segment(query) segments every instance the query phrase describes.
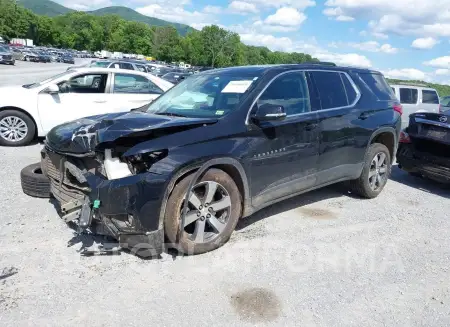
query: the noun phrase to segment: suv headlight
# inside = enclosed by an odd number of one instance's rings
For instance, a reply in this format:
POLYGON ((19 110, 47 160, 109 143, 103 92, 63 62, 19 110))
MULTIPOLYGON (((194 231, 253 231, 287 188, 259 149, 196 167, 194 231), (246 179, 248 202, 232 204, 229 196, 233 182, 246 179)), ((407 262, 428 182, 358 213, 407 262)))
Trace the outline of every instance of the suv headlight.
POLYGON ((160 151, 155 151, 148 153, 141 153, 128 156, 123 158, 123 161, 127 163, 130 170, 133 174, 137 174, 142 173, 148 171, 153 164, 167 156, 168 152, 167 150, 158 150, 160 151))

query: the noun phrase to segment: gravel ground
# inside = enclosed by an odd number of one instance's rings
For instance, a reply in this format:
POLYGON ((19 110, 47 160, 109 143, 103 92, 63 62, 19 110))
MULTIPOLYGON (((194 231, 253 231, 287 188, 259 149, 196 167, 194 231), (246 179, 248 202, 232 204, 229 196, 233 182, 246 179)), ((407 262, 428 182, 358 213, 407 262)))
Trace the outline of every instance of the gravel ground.
POLYGON ((355 198, 340 186, 325 188, 272 206, 240 222, 229 243, 216 251, 199 256, 185 257, 163 254, 161 259, 143 260, 128 253, 112 256, 81 257, 78 251, 83 247, 103 240, 85 235, 78 236, 60 220, 49 200, 28 197, 21 192, 19 175, 22 167, 38 161, 41 144, 22 148, 0 148, 1 171, 0 212, 0 326, 108 326, 112 325, 137 326, 149 325, 164 326, 358 326, 450 326, 450 222, 449 217, 450 191, 431 182, 411 177, 394 167, 392 179, 378 199, 366 200, 355 198))

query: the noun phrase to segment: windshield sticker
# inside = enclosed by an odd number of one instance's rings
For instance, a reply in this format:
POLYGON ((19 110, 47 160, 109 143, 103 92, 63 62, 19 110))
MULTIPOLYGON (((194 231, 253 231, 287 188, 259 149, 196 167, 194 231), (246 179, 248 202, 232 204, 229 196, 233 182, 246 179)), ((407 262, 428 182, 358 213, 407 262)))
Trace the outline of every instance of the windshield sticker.
POLYGON ((250 80, 242 80, 240 81, 230 81, 227 85, 222 91, 222 93, 245 93, 252 83, 254 81, 250 80))
POLYGON ((218 115, 223 115, 224 113, 224 111, 222 110, 217 110, 215 114, 218 115))

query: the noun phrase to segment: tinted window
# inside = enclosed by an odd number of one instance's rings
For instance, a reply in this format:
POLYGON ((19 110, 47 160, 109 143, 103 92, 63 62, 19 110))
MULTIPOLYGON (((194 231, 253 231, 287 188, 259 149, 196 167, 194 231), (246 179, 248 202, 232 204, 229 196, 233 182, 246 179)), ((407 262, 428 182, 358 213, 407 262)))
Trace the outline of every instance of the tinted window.
POLYGON ((276 105, 280 105, 285 108, 287 115, 292 115, 311 111, 310 110, 310 105, 306 79, 304 73, 294 73, 284 74, 271 83, 258 100, 258 106, 268 103, 276 105))
POLYGON ((385 79, 383 75, 376 73, 359 73, 361 78, 367 85, 377 97, 380 100, 390 100, 395 99, 395 92, 388 84, 385 79))
POLYGON ((443 97, 441 100, 441 104, 444 106, 449 106, 450 104, 450 97, 443 97))
POLYGON ((403 104, 416 104, 418 99, 418 91, 417 89, 407 88, 400 88, 400 102, 403 104))
POLYGON ((144 67, 146 66, 140 65, 136 65, 136 67, 139 71, 143 72, 147 72, 146 68, 144 67))
POLYGON ((439 104, 439 99, 436 91, 432 90, 423 90, 422 93, 422 103, 427 104, 439 104))
POLYGON ((347 76, 347 75, 341 73, 341 78, 343 82, 344 85, 347 98, 347 101, 349 105, 354 103, 357 97, 357 93, 355 89, 347 76))
POLYGON ((311 73, 313 77, 320 96, 321 104, 322 109, 328 109, 342 107, 349 105, 346 92, 342 78, 340 73, 334 72, 318 72, 316 71, 311 73))
POLYGON ((163 92, 159 87, 145 77, 137 75, 123 74, 115 74, 114 81, 114 93, 149 94, 162 94, 163 92))
POLYGON ((121 69, 134 70, 134 68, 132 64, 126 63, 120 63, 120 67, 121 69))
POLYGON ((105 93, 107 78, 107 74, 87 74, 74 77, 68 81, 65 81, 58 84, 61 93, 105 93))

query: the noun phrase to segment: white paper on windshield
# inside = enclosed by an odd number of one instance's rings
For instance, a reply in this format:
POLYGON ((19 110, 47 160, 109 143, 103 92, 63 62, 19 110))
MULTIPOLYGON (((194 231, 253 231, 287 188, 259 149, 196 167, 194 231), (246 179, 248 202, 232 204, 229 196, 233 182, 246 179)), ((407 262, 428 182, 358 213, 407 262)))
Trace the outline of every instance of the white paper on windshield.
POLYGON ((227 85, 222 91, 222 93, 245 93, 252 83, 254 81, 250 80, 242 80, 240 81, 230 81, 227 85))

